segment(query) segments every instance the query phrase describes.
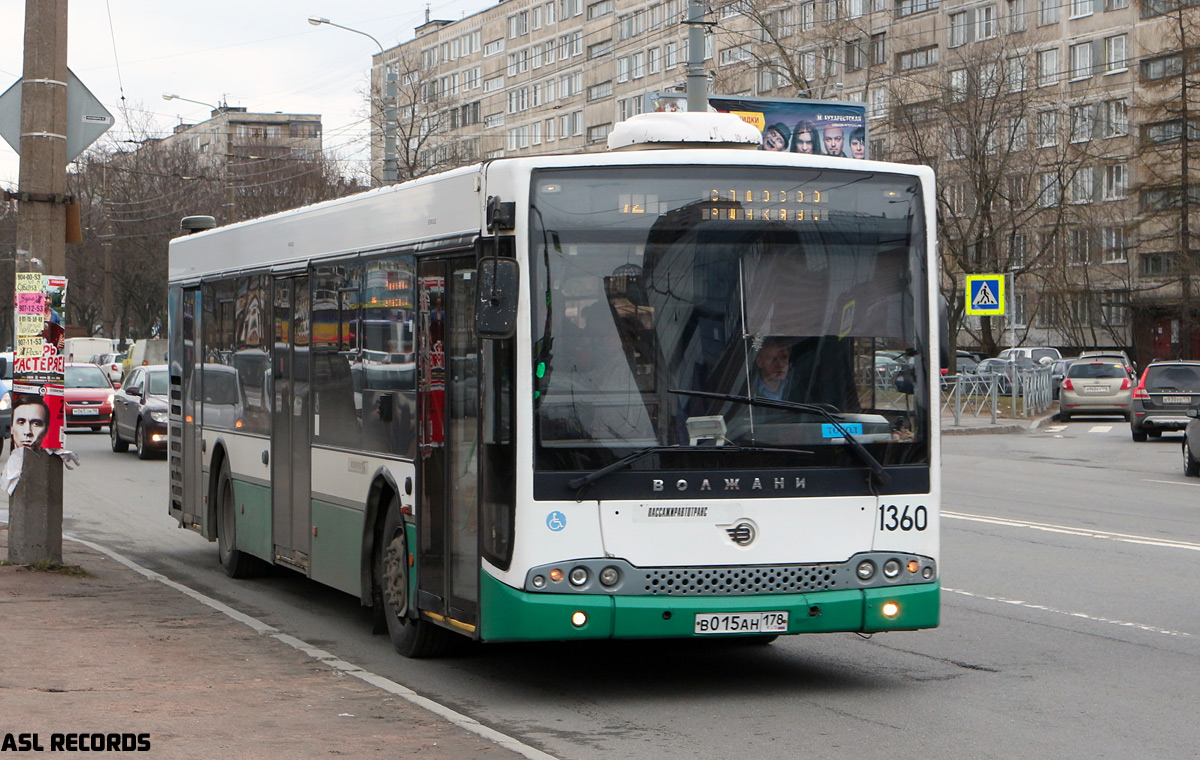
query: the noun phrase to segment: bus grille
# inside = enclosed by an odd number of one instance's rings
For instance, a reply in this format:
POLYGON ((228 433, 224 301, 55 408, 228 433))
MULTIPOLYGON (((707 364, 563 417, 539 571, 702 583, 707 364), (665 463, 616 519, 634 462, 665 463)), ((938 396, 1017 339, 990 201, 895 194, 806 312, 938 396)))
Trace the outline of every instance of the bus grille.
POLYGON ((644 592, 651 595, 698 596, 785 593, 830 590, 838 587, 839 565, 807 565, 803 566, 731 567, 692 569, 656 569, 645 572, 644 592))

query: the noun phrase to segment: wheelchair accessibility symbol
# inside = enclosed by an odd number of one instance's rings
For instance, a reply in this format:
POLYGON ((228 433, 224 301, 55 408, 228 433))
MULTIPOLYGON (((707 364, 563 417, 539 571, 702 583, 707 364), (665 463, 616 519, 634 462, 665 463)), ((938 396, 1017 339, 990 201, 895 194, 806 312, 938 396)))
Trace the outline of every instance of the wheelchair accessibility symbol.
POLYGON ((547 516, 546 523, 548 528, 552 531, 557 532, 562 531, 565 527, 566 519, 564 514, 559 511, 553 511, 547 516))

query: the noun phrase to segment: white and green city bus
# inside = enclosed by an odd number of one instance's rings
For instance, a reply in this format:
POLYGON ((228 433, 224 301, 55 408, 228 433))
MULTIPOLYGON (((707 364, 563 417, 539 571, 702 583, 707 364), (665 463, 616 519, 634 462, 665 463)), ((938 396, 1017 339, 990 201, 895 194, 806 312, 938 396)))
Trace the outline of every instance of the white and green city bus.
POLYGON ((403 655, 435 656, 459 636, 485 642, 724 636, 766 641, 783 634, 912 630, 937 626, 939 618, 939 452, 933 172, 924 167, 728 147, 685 147, 496 160, 173 240, 170 249, 170 513, 217 544, 219 560, 234 578, 277 564, 358 597, 403 655), (899 385, 879 365, 879 356, 901 357, 910 381, 899 385))

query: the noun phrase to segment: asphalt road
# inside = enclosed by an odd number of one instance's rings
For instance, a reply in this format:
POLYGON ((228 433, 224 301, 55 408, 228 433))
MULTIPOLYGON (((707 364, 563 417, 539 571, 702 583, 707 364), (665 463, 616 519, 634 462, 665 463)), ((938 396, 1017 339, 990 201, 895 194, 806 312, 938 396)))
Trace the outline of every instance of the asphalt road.
POLYGON ((716 642, 673 642, 479 646, 448 660, 410 661, 393 654, 384 637, 370 635, 367 616, 354 600, 282 570, 254 581, 231 581, 217 567, 215 546, 173 524, 166 512, 166 463, 109 452, 107 434, 72 433, 71 444, 83 457, 83 467, 66 475, 66 529, 134 557, 137 561, 559 757, 572 760, 665 758, 962 758, 1193 758, 1200 743, 1194 683, 1200 672, 1200 479, 1183 478, 1178 436, 1134 445, 1123 422, 1098 418, 1050 426, 1029 434, 966 436, 945 439, 942 627, 932 631, 880 635, 870 639, 847 634, 783 638, 768 647, 716 642))

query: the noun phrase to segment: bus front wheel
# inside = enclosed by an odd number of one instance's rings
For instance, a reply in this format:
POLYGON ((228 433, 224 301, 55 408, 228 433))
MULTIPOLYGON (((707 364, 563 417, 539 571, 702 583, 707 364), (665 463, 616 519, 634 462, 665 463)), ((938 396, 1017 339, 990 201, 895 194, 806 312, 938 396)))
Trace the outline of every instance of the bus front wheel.
POLYGON ((234 493, 228 462, 223 460, 218 478, 216 491, 218 530, 218 558, 228 576, 237 579, 252 577, 261 569, 261 562, 256 558, 236 548, 236 511, 234 493))
POLYGON ((388 506, 377 546, 374 597, 373 602, 381 613, 394 648, 405 657, 414 658, 436 657, 444 653, 449 647, 452 634, 428 621, 420 619, 411 603, 409 579, 410 575, 409 555, 406 539, 406 527, 401 515, 399 500, 393 495, 388 506))

